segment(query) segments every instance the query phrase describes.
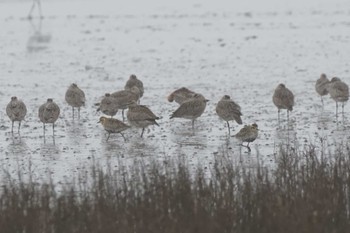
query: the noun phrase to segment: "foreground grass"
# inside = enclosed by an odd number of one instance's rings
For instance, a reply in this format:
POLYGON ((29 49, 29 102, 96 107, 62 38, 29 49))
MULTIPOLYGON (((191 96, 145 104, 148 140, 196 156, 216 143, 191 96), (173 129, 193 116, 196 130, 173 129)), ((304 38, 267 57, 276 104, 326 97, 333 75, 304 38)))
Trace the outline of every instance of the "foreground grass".
POLYGON ((65 186, 59 194, 53 184, 35 185, 30 182, 16 182, 10 179, 3 187, 0 197, 0 232, 55 233, 140 232, 144 233, 151 232, 171 233, 188 232, 254 232, 265 233, 282 232, 286 233, 297 232, 314 233, 329 232, 350 232, 350 177, 350 152, 335 152, 330 160, 324 159, 311 147, 303 152, 287 152, 282 150, 278 156, 277 167, 272 171, 261 167, 247 169, 236 167, 226 158, 216 159, 210 178, 199 168, 194 174, 182 162, 166 168, 160 164, 154 163, 150 168, 136 163, 132 171, 104 172, 96 166, 91 169, 90 184, 65 186))

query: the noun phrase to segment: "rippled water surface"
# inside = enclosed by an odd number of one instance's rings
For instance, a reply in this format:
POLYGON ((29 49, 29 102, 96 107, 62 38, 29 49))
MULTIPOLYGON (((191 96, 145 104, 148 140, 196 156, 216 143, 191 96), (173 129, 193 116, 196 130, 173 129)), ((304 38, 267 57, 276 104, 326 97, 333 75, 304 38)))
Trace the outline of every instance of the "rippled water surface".
MULTIPOLYGON (((298 1, 293 5, 278 4, 272 0, 265 5, 256 6, 257 2, 242 3, 223 1, 221 5, 208 1, 201 3, 180 1, 178 5, 152 1, 150 5, 133 10, 131 3, 115 11, 110 8, 116 4, 106 0, 103 6, 93 1, 85 1, 86 7, 79 8, 80 1, 43 1, 43 21, 35 17, 30 21, 25 18, 31 2, 21 1, 16 2, 4 1, 1 5, 0 26, 2 30, 0 37, 0 164, 14 177, 19 170, 25 172, 32 171, 38 181, 53 177, 56 182, 63 182, 73 175, 88 170, 93 161, 117 167, 135 159, 152 159, 185 158, 192 167, 200 162, 207 167, 215 156, 227 154, 240 164, 255 166, 258 162, 267 165, 273 164, 278 145, 283 144, 301 150, 310 143, 320 149, 322 140, 326 140, 327 149, 331 149, 335 142, 348 142, 350 138, 349 105, 345 105, 345 114, 335 119, 335 103, 327 95, 324 108, 314 89, 314 83, 321 73, 326 73, 329 77, 337 76, 350 85, 349 61, 350 25, 350 4, 345 1, 298 1), (156 115, 160 116, 159 126, 150 126, 141 139, 139 129, 131 129, 125 133, 127 141, 117 134, 111 136, 108 142, 102 126, 97 123, 100 116, 94 104, 100 101, 104 93, 121 90, 130 74, 136 74, 144 83, 145 93, 140 103, 148 106, 156 115), (251 144, 252 152, 248 154, 234 138, 228 136, 225 122, 219 119, 215 111, 216 104, 224 94, 230 95, 242 108, 244 124, 258 123, 260 129, 258 139, 251 144), (191 121, 183 119, 169 119, 170 114, 177 108, 177 104, 167 102, 166 96, 182 85, 202 94, 209 100, 205 113, 195 122, 195 134, 191 129, 191 121), (288 125, 285 111, 281 115, 282 121, 278 125, 276 108, 271 101, 274 88, 281 82, 294 92, 296 103, 288 125), (14 94, 27 104, 28 112, 20 133, 11 134, 11 124, 4 109, 14 94), (56 124, 54 137, 51 127, 47 127, 45 136, 37 115, 38 109, 50 97, 61 107, 61 114, 56 124), (65 91, 72 82, 77 83, 85 92, 88 102, 81 112, 81 118, 73 120, 71 108, 64 101, 65 91)), ((234 134, 243 127, 231 122, 234 134)), ((121 111, 115 116, 121 120, 121 111)))

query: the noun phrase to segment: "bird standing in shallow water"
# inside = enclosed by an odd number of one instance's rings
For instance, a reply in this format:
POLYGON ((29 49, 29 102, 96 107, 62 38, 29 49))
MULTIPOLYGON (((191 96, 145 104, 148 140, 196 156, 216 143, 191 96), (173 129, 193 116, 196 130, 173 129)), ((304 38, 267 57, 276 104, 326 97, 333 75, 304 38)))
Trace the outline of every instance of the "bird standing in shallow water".
POLYGON ((143 82, 136 77, 136 75, 132 74, 129 78, 125 85, 124 89, 126 90, 130 90, 131 92, 131 88, 135 86, 138 88, 139 92, 139 98, 141 98, 143 96, 144 92, 143 82))
POLYGON ((329 81, 326 75, 322 73, 319 79, 316 81, 315 88, 316 92, 321 96, 322 107, 324 105, 323 98, 323 96, 327 95, 329 93, 328 90, 329 81))
POLYGON ((124 110, 128 108, 128 105, 132 103, 133 102, 138 102, 138 101, 140 97, 140 93, 141 93, 138 87, 134 86, 131 87, 131 88, 127 90, 123 90, 115 92, 111 94, 111 97, 115 98, 117 108, 122 110, 122 116, 124 122, 124 110))
POLYGON ((247 148, 250 153, 251 151, 251 150, 249 146, 249 143, 255 141, 258 135, 258 125, 255 123, 251 125, 246 125, 234 136, 242 142, 241 144, 241 146, 243 146, 247 148), (242 144, 244 143, 243 142, 248 142, 246 146, 242 144))
POLYGON ((85 93, 76 85, 78 84, 72 83, 66 92, 65 95, 65 99, 67 103, 71 106, 72 106, 73 118, 74 120, 74 108, 78 108, 78 118, 80 118, 80 107, 84 106, 85 104, 86 99, 85 98, 85 93))
POLYGON ((159 126, 159 124, 155 121, 159 119, 149 108, 143 105, 137 105, 136 102, 132 102, 128 107, 127 118, 130 124, 135 127, 140 128, 142 128, 141 138, 143 135, 145 128, 146 127, 150 125, 155 125, 159 126))
POLYGON ((209 101, 203 97, 205 96, 196 93, 193 97, 183 102, 173 113, 170 117, 170 119, 175 118, 180 118, 191 119, 192 121, 192 130, 194 130, 194 120, 201 116, 204 111, 206 107, 206 103, 209 101))
POLYGON ((241 107, 232 100, 231 101, 230 96, 226 95, 224 95, 218 103, 216 107, 216 112, 219 116, 220 117, 227 122, 227 125, 229 134, 230 136, 230 128, 229 121, 231 120, 235 120, 238 124, 242 125, 242 121, 241 117, 242 115, 241 111, 241 107))
POLYGON ((117 100, 108 93, 106 93, 104 97, 101 101, 100 103, 100 107, 96 110, 99 111, 100 111, 106 115, 113 117, 118 111, 118 105, 117 100))
POLYGON ((185 101, 193 97, 196 93, 184 87, 181 88, 176 90, 170 94, 167 98, 169 102, 173 102, 174 101, 179 104, 181 104, 185 101))
POLYGON ((98 123, 101 123, 106 131, 108 132, 108 136, 106 140, 107 142, 109 138, 111 133, 120 133, 124 139, 125 142, 126 140, 126 139, 123 134, 124 133, 121 133, 131 127, 130 126, 117 119, 103 117, 103 115, 100 119, 98 123))
POLYGON ((338 78, 337 77, 333 77, 330 82, 328 88, 329 93, 332 99, 334 99, 336 102, 336 118, 338 115, 338 102, 342 102, 342 114, 344 114, 344 105, 347 100, 348 102, 349 96, 349 88, 347 84, 343 82, 338 78))
POLYGON ((53 129, 53 136, 54 134, 54 124, 58 118, 60 113, 60 109, 58 105, 54 102, 53 103, 53 99, 49 98, 46 103, 42 104, 39 108, 39 118, 40 120, 43 124, 44 136, 45 134, 45 124, 50 123, 52 123, 53 129))
POLYGON ((11 132, 13 133, 14 122, 17 121, 19 121, 18 133, 20 130, 21 122, 24 118, 27 112, 27 109, 25 104, 20 100, 18 100, 16 96, 12 96, 14 97, 11 97, 11 101, 8 104, 6 108, 6 112, 9 118, 11 119, 12 123, 11 132))
POLYGON ((294 102, 294 96, 292 92, 283 84, 279 84, 275 90, 273 96, 273 102, 278 109, 278 122, 280 122, 280 110, 283 109, 287 109, 287 119, 289 123, 289 111, 291 111, 293 110, 294 102))

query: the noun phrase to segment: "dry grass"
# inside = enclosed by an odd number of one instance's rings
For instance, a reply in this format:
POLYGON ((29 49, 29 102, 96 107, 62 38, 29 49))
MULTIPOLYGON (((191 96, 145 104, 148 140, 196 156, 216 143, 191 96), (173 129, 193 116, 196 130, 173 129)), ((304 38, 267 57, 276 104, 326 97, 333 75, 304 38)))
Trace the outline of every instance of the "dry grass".
POLYGON ((287 152, 282 150, 278 156, 277 167, 272 171, 262 167, 246 169, 241 167, 235 167, 227 157, 216 158, 210 179, 200 167, 194 174, 187 166, 180 162, 166 168, 161 163, 153 163, 151 167, 136 163, 132 171, 103 171, 96 166, 91 169, 91 176, 84 185, 65 186, 59 194, 53 184, 38 185, 30 182, 16 182, 10 179, 3 186, 0 196, 0 232, 32 233, 64 233, 151 232, 168 233, 191 232, 209 233, 216 232, 234 232, 271 233, 276 232, 293 233, 350 232, 350 193, 350 151, 345 152, 337 151, 332 156, 332 160, 327 159, 315 152, 311 145, 305 152, 287 152))

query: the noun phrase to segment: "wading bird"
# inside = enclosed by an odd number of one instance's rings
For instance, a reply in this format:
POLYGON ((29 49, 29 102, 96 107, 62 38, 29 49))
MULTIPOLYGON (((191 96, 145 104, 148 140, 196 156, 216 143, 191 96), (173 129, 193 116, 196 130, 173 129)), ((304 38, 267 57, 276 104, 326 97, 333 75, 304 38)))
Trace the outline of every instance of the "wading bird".
POLYGON ((6 108, 6 112, 8 116, 12 122, 11 132, 13 133, 14 122, 17 121, 19 122, 18 132, 20 132, 21 122, 24 118, 27 112, 27 109, 25 104, 20 100, 18 100, 16 96, 13 96, 12 98, 11 96, 11 100, 8 104, 6 108))

